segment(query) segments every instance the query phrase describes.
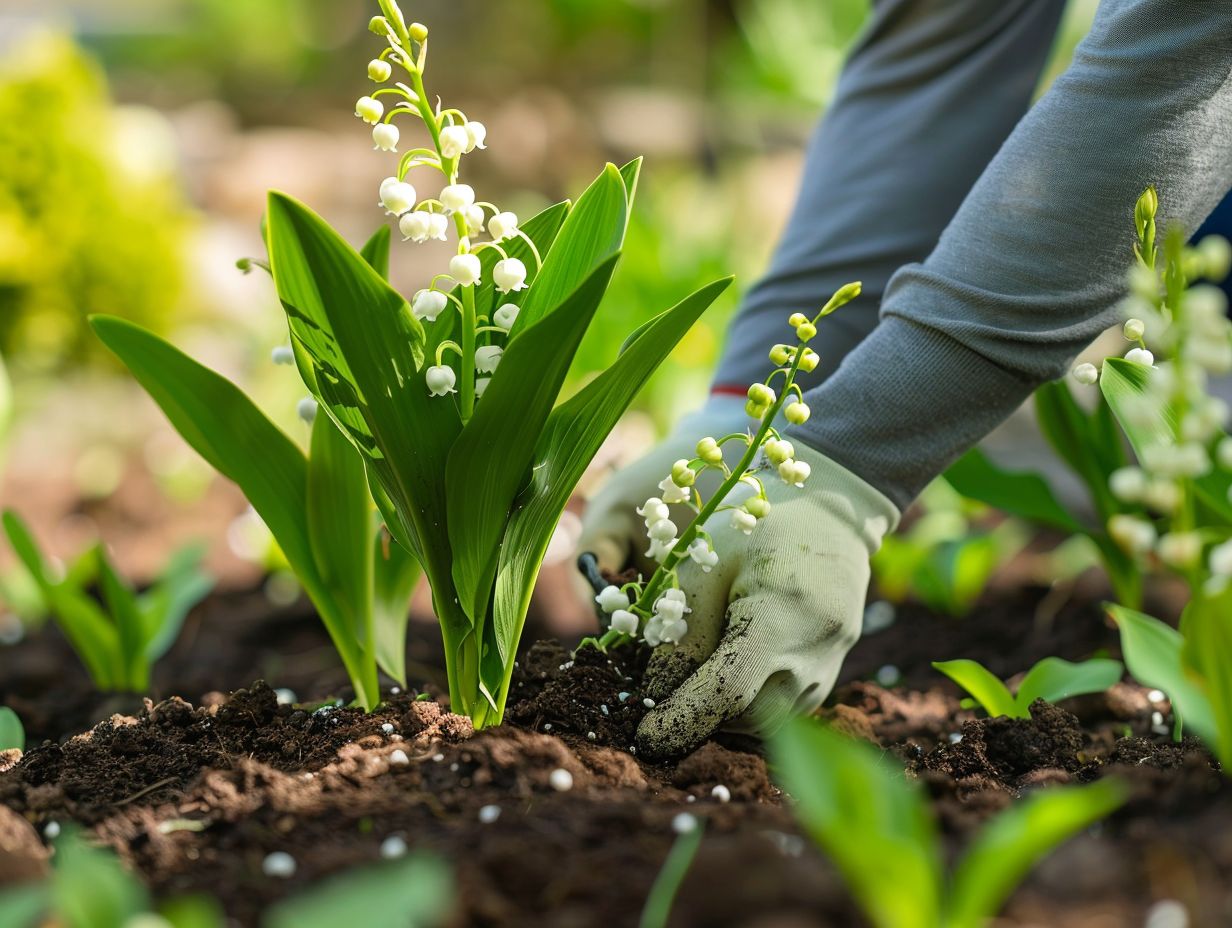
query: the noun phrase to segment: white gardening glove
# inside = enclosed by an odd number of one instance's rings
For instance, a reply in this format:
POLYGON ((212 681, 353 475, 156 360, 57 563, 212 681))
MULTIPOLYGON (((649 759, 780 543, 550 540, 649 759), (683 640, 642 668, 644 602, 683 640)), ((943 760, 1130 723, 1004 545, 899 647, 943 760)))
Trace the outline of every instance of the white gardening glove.
POLYGON ((766 737, 793 713, 813 711, 831 691, 844 657, 859 637, 870 571, 869 559, 899 520, 899 512, 887 498, 838 464, 795 441, 795 458, 810 465, 812 473, 803 487, 787 486, 771 468, 759 472, 771 507, 749 535, 733 526, 729 512, 716 513, 707 526, 720 562, 708 573, 689 559, 680 566, 678 577, 692 611, 687 617, 689 629, 681 644, 658 646, 647 670, 645 692, 659 703, 643 720, 637 734, 638 753, 651 759, 681 756, 697 747, 718 729, 766 737))
MULTIPOLYGON (((696 444, 703 437, 718 437, 747 430, 752 422, 745 411, 745 397, 713 395, 701 409, 682 418, 669 436, 632 464, 613 474, 587 503, 583 519, 583 531, 576 550, 595 554, 601 570, 615 575, 631 563, 649 576, 656 565, 647 558, 648 541, 643 521, 636 511, 649 497, 664 495, 659 483, 670 476, 673 463, 681 458, 690 460, 696 457, 696 444)), ((723 448, 731 456, 728 462, 733 467, 746 446, 740 442, 730 442, 723 448)), ((716 470, 703 471, 703 481, 713 481, 713 486, 698 486, 702 493, 717 488, 721 478, 716 470)), ((682 515, 681 525, 687 524, 689 518, 682 515)))

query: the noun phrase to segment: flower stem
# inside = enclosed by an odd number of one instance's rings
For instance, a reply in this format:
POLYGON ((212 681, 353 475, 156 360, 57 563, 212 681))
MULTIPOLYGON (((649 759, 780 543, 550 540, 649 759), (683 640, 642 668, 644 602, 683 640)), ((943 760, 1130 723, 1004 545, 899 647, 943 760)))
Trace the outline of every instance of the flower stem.
POLYGON ((461 365, 461 418, 464 425, 471 418, 474 408, 474 392, 476 325, 476 314, 474 292, 474 287, 469 285, 461 288, 462 292, 463 311, 461 365))

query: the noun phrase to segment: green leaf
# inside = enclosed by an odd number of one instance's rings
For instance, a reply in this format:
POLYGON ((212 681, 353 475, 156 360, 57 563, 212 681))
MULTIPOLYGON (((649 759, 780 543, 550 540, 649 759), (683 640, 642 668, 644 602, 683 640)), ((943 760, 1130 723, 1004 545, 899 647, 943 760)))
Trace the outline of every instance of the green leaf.
POLYGON ((1053 788, 1035 794, 1010 806, 985 827, 964 855, 955 871, 946 928, 983 928, 1029 871, 1057 846, 1109 814, 1124 803, 1129 793, 1119 781, 1108 779, 1089 786, 1053 788))
POLYGON ((100 544, 96 549, 100 583, 103 600, 118 632, 118 640, 122 665, 122 686, 132 692, 142 692, 148 688, 150 665, 145 656, 146 640, 146 623, 139 609, 137 598, 133 589, 117 572, 106 553, 104 546, 100 544))
POLYGON ((557 308, 510 342, 473 416, 456 441, 448 459, 448 530, 454 556, 453 579, 463 608, 477 625, 487 614, 502 536, 516 495, 527 480, 536 444, 552 409, 577 348, 601 301, 619 254, 610 256, 557 308))
POLYGON ((700 846, 704 830, 703 822, 699 820, 696 827, 679 835, 673 844, 666 859, 647 896, 637 928, 667 928, 674 899, 700 846))
POLYGON ((345 924, 361 925, 365 928, 430 928, 443 924, 453 906, 453 881, 448 867, 436 858, 418 854, 399 860, 366 866, 329 879, 317 886, 269 909, 262 923, 265 928, 333 928, 345 924))
POLYGON ((1138 458, 1142 459, 1143 449, 1161 441, 1171 442, 1175 424, 1174 410, 1166 409, 1151 421, 1144 423, 1140 417, 1140 408, 1134 409, 1135 401, 1145 394, 1152 369, 1142 364, 1116 358, 1111 358, 1104 361, 1100 376, 1100 389, 1138 458))
POLYGON ((1070 532, 1083 531, 1082 526, 1057 500, 1048 484, 1038 474, 1007 471, 999 468, 978 449, 973 449, 952 465, 943 476, 960 495, 979 501, 1009 514, 1070 532))
POLYGON ((1003 682, 976 661, 965 659, 940 662, 933 662, 932 666, 952 679, 973 696, 990 716, 1029 717, 1029 713, 1024 714, 1003 682))
POLYGON ((1016 700, 1021 710, 1025 712, 1033 701, 1039 698, 1051 703, 1073 696, 1103 692, 1120 681, 1125 668, 1119 661, 1107 659, 1093 659, 1077 663, 1050 656, 1040 661, 1026 674, 1018 688, 1016 700))
POLYGON ((7 707, 0 707, 0 751, 14 749, 25 750, 25 735, 24 728, 17 714, 11 709, 7 707))
POLYGON ((360 251, 361 256, 372 269, 384 279, 388 280, 389 276, 391 240, 391 230, 389 226, 381 226, 373 234, 360 251))
POLYGON ((46 915, 50 904, 50 894, 47 885, 33 884, 0 890, 0 928, 34 928, 46 924, 41 917, 46 915))
POLYGON ((172 899, 162 904, 159 909, 159 914, 170 924, 171 928, 223 928, 225 920, 220 904, 210 896, 195 895, 172 899))
POLYGON ((373 625, 372 503, 368 489, 364 465, 360 455, 327 416, 318 416, 313 423, 308 468, 307 515, 312 550, 320 577, 335 604, 336 613, 326 618, 327 628, 356 686, 358 702, 369 711, 381 701, 376 670, 373 625))
POLYGON ((410 599, 422 574, 422 569, 414 556, 400 545, 389 543, 389 536, 382 532, 374 543, 374 571, 373 620, 377 663, 383 671, 405 688, 407 684, 405 664, 406 642, 410 599))
POLYGON ((146 629, 146 656, 152 663, 166 653, 178 636, 188 614, 214 587, 214 578, 199 568, 205 553, 205 546, 192 543, 174 552, 154 585, 138 598, 146 629))
POLYGON ((823 728, 813 720, 797 716, 770 740, 770 752, 787 790, 796 801, 796 813, 806 831, 821 846, 841 872, 856 900, 877 928, 936 928, 941 922, 941 862, 935 826, 917 784, 907 782, 886 755, 823 728))
POLYGON ((87 845, 81 838, 77 829, 66 826, 55 843, 55 866, 51 880, 52 908, 66 928, 107 928, 123 926, 133 917, 147 910, 147 894, 142 884, 125 870, 113 853, 87 845))
POLYGON ((1162 622, 1135 610, 1111 604, 1105 608, 1118 626, 1126 665, 1131 675, 1142 685, 1164 691, 1183 720, 1211 745, 1219 744, 1219 732, 1214 709, 1202 687, 1185 669, 1182 659, 1184 640, 1179 632, 1162 622))
POLYGON ((556 525, 579 480, 605 440, 640 389, 706 309, 731 283, 731 277, 710 283, 655 318, 614 363, 550 415, 534 452, 531 484, 519 495, 501 546, 494 605, 494 623, 500 658, 506 663, 506 688, 512 668, 511 657, 519 640, 535 582, 556 525))
MULTIPOLYGON (((1092 419, 1078 405, 1065 381, 1055 381, 1041 386, 1034 395, 1035 413, 1041 432, 1055 452, 1087 486, 1102 522, 1119 509, 1108 485, 1108 476, 1119 464, 1113 464, 1114 455, 1105 453, 1099 443, 1107 437, 1100 436, 1092 419)), ((1114 437, 1112 448, 1119 449, 1119 440, 1114 437)))
POLYGON ((1185 630, 1182 663, 1190 678, 1201 688, 1210 707, 1215 731, 1203 734, 1227 771, 1232 769, 1232 653, 1232 591, 1226 591, 1216 596, 1197 595, 1189 604, 1182 619, 1182 626, 1185 630))

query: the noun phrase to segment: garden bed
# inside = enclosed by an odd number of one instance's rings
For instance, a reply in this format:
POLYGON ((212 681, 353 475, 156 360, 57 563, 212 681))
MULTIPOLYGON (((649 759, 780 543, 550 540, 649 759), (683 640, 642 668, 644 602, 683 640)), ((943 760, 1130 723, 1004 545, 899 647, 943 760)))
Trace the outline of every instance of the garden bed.
MULTIPOLYGON (((458 925, 546 926, 633 925, 674 837, 671 821, 683 810, 706 820, 706 834, 675 906, 672 925, 847 926, 864 924, 835 872, 799 831, 759 756, 734 743, 712 743, 674 765, 646 765, 628 749, 643 707, 638 654, 584 652, 571 664, 562 647, 543 641, 522 656, 507 725, 478 735, 434 700, 397 692, 373 715, 331 706, 313 711, 279 703, 273 689, 259 682, 224 697, 214 689, 263 677, 307 700, 344 694, 345 680, 312 616, 297 608, 267 617, 258 597, 224 597, 208 602, 157 674, 158 702, 105 704, 87 697, 51 628, 4 652, 0 695, 26 717, 34 746, 0 780, 0 802, 41 830, 50 822, 80 821, 118 849, 160 895, 200 890, 216 893, 239 925, 252 925, 265 905, 346 867, 378 859, 383 840, 393 835, 443 854, 458 868, 458 925), (261 862, 276 849, 291 852, 298 866, 289 879, 264 876, 261 862), (76 737, 95 713, 124 712, 76 737)), ((1232 915, 1232 791, 1199 744, 1171 742, 1167 707, 1133 684, 1036 711, 1032 721, 982 720, 960 707, 957 689, 929 666, 929 660, 969 656, 1007 677, 1049 654, 1079 660, 1101 649, 1117 653, 1117 637, 1094 606, 1066 606, 1046 622, 1038 618, 1039 591, 990 602, 962 621, 903 608, 891 628, 867 636, 852 653, 829 712, 839 725, 896 753, 927 785, 948 841, 957 849, 974 828, 1028 787, 1117 775, 1131 784, 1133 797, 1124 808, 1047 859, 1013 897, 1002 925, 1140 926, 1154 901, 1177 898, 1189 907, 1196 925, 1227 924, 1232 915)), ((10 817, 0 827, 11 862, 37 867, 37 844, 10 817)), ((432 654, 431 627, 416 624, 411 633, 432 654)))

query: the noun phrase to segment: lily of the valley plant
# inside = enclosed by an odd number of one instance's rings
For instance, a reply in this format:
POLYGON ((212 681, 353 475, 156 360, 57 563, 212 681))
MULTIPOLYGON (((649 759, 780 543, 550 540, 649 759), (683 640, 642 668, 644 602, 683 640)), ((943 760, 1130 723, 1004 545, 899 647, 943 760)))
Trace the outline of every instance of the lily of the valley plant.
POLYGON ((857 281, 840 288, 813 318, 795 312, 787 320, 796 337, 796 345, 778 344, 771 349, 769 357, 774 368, 764 383, 749 386, 746 413, 758 423, 755 430, 699 439, 695 458, 677 460, 659 486, 661 495, 648 498, 636 511, 645 524, 650 546, 645 555, 659 563, 651 577, 605 587, 596 597, 596 602, 609 617, 609 627, 596 643, 603 648, 639 634, 649 646, 678 642, 688 633, 686 592, 680 588, 677 567, 689 558, 708 573, 721 559, 705 526, 719 512, 730 512, 731 525, 749 535, 770 510, 761 473, 771 467, 788 486, 802 487, 810 475, 809 464, 795 459, 795 450, 774 425, 779 413, 790 424, 803 424, 811 414, 795 379, 799 371, 812 372, 821 358, 807 345, 816 335, 819 321, 859 295, 862 286, 857 281), (717 471, 723 481, 707 501, 697 487, 698 476, 708 470, 717 471), (671 505, 689 508, 694 514, 682 531, 671 517, 671 505), (736 465, 730 468, 724 459, 724 446, 730 443, 745 446, 736 465), (740 502, 732 502, 744 486, 740 502), (783 381, 776 392, 775 385, 780 376, 783 381))
MULTIPOLYGON (((374 197, 410 243, 442 238, 455 244, 454 254, 409 301, 387 284, 388 231, 359 254, 321 218, 285 194, 271 193, 265 227, 270 269, 289 324, 290 349, 304 383, 321 408, 313 432, 330 427, 338 465, 358 470, 394 544, 412 555, 429 579, 444 638, 452 708, 483 726, 501 721, 515 656, 535 580, 558 519, 587 465, 648 376, 730 281, 715 281, 632 333, 617 361, 567 401, 557 403, 570 363, 604 295, 621 249, 641 163, 606 167, 575 203, 560 202, 525 222, 480 197, 462 179, 463 160, 486 145, 486 129, 455 108, 445 108, 425 90, 428 28, 405 20, 394 0, 381 0, 381 13, 369 25, 386 46, 368 65, 368 77, 379 86, 357 102, 355 114, 369 124, 376 149, 397 154, 395 166, 374 197)), ((241 484, 318 606, 362 599, 363 545, 327 544, 331 515, 314 521, 303 514, 311 471, 285 436, 249 415, 252 435, 235 428, 226 442, 244 441, 260 468, 241 484), (280 449, 281 457, 263 451, 266 437, 280 449), (344 579, 351 595, 330 596, 344 579)), ((120 325, 108 322, 108 338, 190 441, 225 473, 217 434, 204 438, 195 417, 211 412, 167 396, 178 389, 170 366, 152 370, 119 344, 120 325)), ((372 622, 363 609, 338 610, 327 622, 340 650, 368 668, 373 650, 372 622)), ((359 520, 349 508, 345 522, 358 537, 359 520)), ((328 494, 320 494, 318 508, 330 510, 328 494)))

